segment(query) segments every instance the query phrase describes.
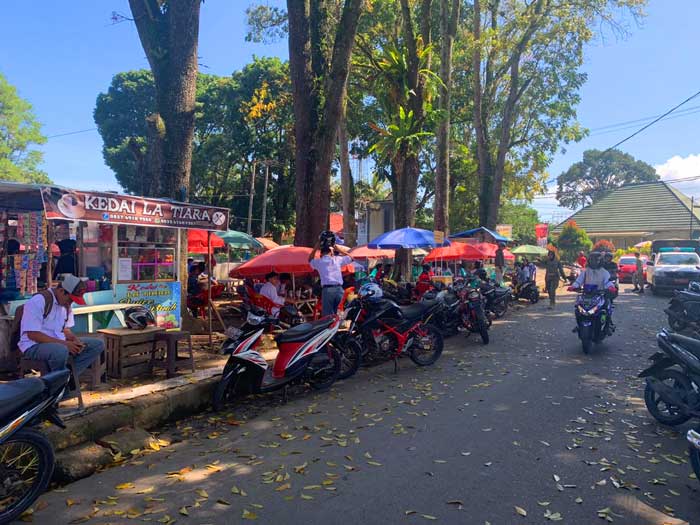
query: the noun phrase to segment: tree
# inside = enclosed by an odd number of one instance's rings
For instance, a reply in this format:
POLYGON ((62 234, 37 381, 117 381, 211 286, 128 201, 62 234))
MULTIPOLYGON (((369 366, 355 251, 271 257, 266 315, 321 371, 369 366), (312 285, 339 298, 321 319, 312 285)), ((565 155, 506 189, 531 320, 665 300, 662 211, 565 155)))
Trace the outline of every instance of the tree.
POLYGON ((460 0, 453 0, 450 7, 450 0, 440 0, 440 34, 441 38, 440 53, 440 78, 442 83, 440 87, 439 108, 442 112, 437 131, 437 167, 435 179, 434 218, 434 228, 445 233, 449 231, 450 175, 450 146, 452 79, 453 59, 453 44, 457 30, 457 24, 460 14, 460 0))
POLYGON ((594 244, 592 250, 593 251, 614 253, 616 250, 614 245, 610 240, 601 239, 594 244))
POLYGON ((511 170, 511 178, 543 173, 560 144, 582 139, 584 133, 575 120, 580 88, 587 77, 578 70, 582 64, 584 44, 594 37, 592 27, 602 23, 614 24, 614 14, 627 7, 636 17, 645 3, 641 0, 586 0, 575 2, 568 0, 515 0, 507 2, 474 0, 472 14, 472 29, 471 60, 473 119, 476 156, 479 168, 480 190, 480 223, 488 228, 495 227, 506 175, 511 170))
POLYGON ((198 67, 197 56, 200 8, 201 0, 128 0, 141 43, 149 63, 154 78, 156 111, 148 119, 147 157, 141 162, 147 162, 147 171, 152 174, 151 185, 144 194, 186 199, 189 192, 195 117, 195 98, 198 67))
POLYGON ((332 7, 331 0, 287 0, 289 36, 289 54, 295 122, 295 141, 296 207, 297 221, 295 239, 295 245, 313 245, 328 221, 330 194, 330 170, 335 154, 336 138, 343 97, 345 93, 354 40, 364 0, 345 0, 336 24, 331 23, 332 7))
POLYGON ((658 181, 659 177, 654 168, 645 162, 636 159, 631 155, 616 149, 604 152, 597 150, 586 150, 583 155, 583 160, 576 163, 557 177, 557 190, 556 197, 561 206, 575 209, 592 204, 598 200, 609 191, 627 184, 658 181))
POLYGON ((520 244, 536 244, 535 226, 540 222, 537 211, 526 203, 506 202, 501 207, 499 211, 499 223, 506 224, 511 224, 513 227, 513 238, 520 244))
POLYGON ((556 247, 560 250, 563 255, 563 259, 569 261, 574 261, 580 251, 586 252, 590 250, 592 244, 585 230, 579 227, 574 220, 570 220, 564 225, 556 243, 556 247))
MULTIPOLYGON (((287 64, 276 58, 258 58, 229 77, 199 74, 197 83, 195 131, 194 135, 190 199, 195 202, 228 207, 232 210, 231 227, 245 230, 248 210, 248 199, 253 161, 271 160, 267 211, 273 236, 278 238, 294 225, 294 150, 291 88, 287 64)), ((130 193, 143 194, 144 175, 140 173, 138 159, 146 156, 148 128, 146 120, 155 110, 155 86, 150 71, 140 70, 115 74, 109 89, 97 96, 94 118, 104 143, 103 154, 106 163, 114 172, 119 183, 130 193)), ((255 232, 259 231, 263 192, 263 165, 259 161, 253 212, 255 232)))
POLYGON ((43 153, 33 148, 34 145, 40 145, 46 143, 46 138, 42 135, 39 123, 32 112, 32 108, 30 104, 19 96, 15 87, 10 84, 4 76, 0 73, 0 180, 34 183, 51 183, 50 179, 39 167, 43 159, 43 153))

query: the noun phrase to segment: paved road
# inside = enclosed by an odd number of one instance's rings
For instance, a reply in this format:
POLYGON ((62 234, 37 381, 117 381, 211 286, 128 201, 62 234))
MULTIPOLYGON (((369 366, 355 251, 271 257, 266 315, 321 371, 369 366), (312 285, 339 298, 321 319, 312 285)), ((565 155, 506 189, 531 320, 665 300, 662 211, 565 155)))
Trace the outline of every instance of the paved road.
POLYGON ((668 524, 700 521, 700 483, 690 476, 683 433, 659 426, 650 418, 640 397, 643 385, 635 376, 654 349, 654 330, 666 323, 661 311, 666 300, 624 292, 618 301, 617 334, 585 357, 572 329, 572 295, 565 296, 553 312, 541 304, 521 307, 493 327, 490 346, 459 336, 449 339, 441 361, 432 368, 420 369, 403 359, 397 375, 389 364, 364 371, 322 395, 301 390, 284 406, 277 395, 248 401, 224 414, 208 413, 163 430, 163 438, 174 442, 157 452, 142 453, 129 462, 43 496, 33 523, 125 523, 127 519, 165 523, 222 524, 245 522, 244 517, 265 524, 302 523, 418 524, 433 521, 458 524, 575 523, 668 524))

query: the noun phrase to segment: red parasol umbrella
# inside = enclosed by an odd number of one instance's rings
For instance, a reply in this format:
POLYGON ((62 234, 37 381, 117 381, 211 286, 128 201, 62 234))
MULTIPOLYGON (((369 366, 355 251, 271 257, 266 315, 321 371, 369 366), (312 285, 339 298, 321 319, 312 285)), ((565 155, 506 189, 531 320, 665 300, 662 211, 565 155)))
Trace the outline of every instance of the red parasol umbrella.
POLYGON ((423 262, 447 261, 470 260, 479 260, 485 258, 484 253, 472 245, 462 242, 452 241, 451 246, 440 247, 433 249, 423 260, 423 262))
MULTIPOLYGON (((235 277, 252 277, 263 276, 268 273, 274 271, 280 273, 288 273, 298 275, 310 274, 314 272, 313 268, 309 265, 308 258, 313 249, 307 247, 287 246, 282 246, 263 253, 244 263, 231 272, 231 275, 235 277)), ((347 267, 343 269, 345 271, 347 267)))
MULTIPOLYGON (((473 246, 484 254, 484 258, 495 258, 495 256, 498 246, 493 243, 482 242, 471 245, 473 246)), ((514 260, 515 256, 508 250, 504 248, 504 258, 510 260, 514 260)))
POLYGON ((368 248, 366 244, 352 249, 349 254, 352 258, 357 259, 379 259, 384 258, 393 259, 395 256, 395 249, 376 249, 368 248))
MULTIPOLYGON (((208 252, 207 231, 205 230, 191 229, 188 232, 188 253, 198 253, 203 254, 208 252)), ((211 246, 212 250, 216 248, 221 248, 225 246, 225 241, 212 232, 211 237, 211 246)))

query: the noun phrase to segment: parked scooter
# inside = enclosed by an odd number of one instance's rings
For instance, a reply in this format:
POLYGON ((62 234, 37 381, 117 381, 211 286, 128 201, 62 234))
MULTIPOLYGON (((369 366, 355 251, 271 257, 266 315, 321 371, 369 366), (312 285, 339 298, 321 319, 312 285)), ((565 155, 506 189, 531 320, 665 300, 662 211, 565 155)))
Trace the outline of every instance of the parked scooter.
POLYGON ((449 337, 456 334, 461 324, 460 306, 461 302, 459 297, 451 286, 439 291, 434 289, 426 292, 422 297, 421 302, 432 304, 435 300, 442 304, 442 308, 438 309, 433 316, 431 321, 442 333, 444 337, 449 337))
POLYGON ((53 474, 55 459, 53 447, 44 435, 32 427, 46 420, 62 428, 66 428, 56 412, 57 403, 62 397, 68 383, 70 372, 66 369, 47 374, 40 378, 21 379, 0 385, 0 524, 5 524, 15 520, 46 490, 53 474))
POLYGON ((264 312, 251 310, 248 314, 246 323, 240 333, 230 333, 231 336, 224 345, 223 351, 230 355, 213 395, 213 409, 218 410, 233 400, 237 394, 264 393, 284 388, 286 400, 286 387, 292 384, 307 383, 313 388, 319 390, 330 387, 339 376, 341 371, 341 354, 331 343, 341 324, 343 316, 329 316, 313 322, 297 325, 277 336, 278 354, 271 369, 258 349, 263 332, 277 320, 266 316, 264 312))
POLYGON ((674 426, 684 423, 693 417, 700 418, 700 340, 663 330, 657 334, 657 343, 661 351, 654 354, 649 358, 653 364, 639 374, 639 378, 646 378, 646 383, 644 397, 647 408, 654 418, 664 424, 674 426))
POLYGON ((516 300, 523 299, 528 300, 532 304, 536 304, 539 300, 539 289, 534 280, 529 280, 525 282, 516 286, 515 287, 513 296, 516 300))
POLYGON ((670 301, 668 308, 664 310, 668 317, 669 327, 675 331, 681 331, 690 327, 696 332, 700 331, 700 283, 692 281, 686 290, 678 290, 673 292, 673 296, 670 301))
POLYGON ((485 302, 484 306, 487 313, 489 312, 493 314, 496 319, 501 318, 506 314, 513 297, 511 287, 505 287, 499 286, 493 281, 489 280, 482 283, 481 286, 481 292, 485 302))
POLYGON ((576 299, 574 307, 577 326, 574 329, 582 343, 582 349, 585 354, 589 353, 594 343, 598 344, 607 336, 612 334, 615 329, 611 322, 612 306, 608 298, 608 290, 588 289, 584 287, 576 299))

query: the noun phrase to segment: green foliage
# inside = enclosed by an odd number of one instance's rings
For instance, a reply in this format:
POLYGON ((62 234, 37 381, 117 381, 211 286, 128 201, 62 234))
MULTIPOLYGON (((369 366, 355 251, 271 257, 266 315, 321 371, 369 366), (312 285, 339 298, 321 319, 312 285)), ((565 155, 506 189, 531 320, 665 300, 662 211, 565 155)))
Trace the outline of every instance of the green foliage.
POLYGON ((594 244, 592 250, 602 252, 609 252, 614 253, 616 250, 614 245, 610 240, 601 239, 594 244))
POLYGON ((286 11, 278 7, 261 4, 249 6, 246 10, 247 32, 245 38, 247 42, 265 43, 267 44, 276 42, 286 37, 288 33, 288 20, 286 11))
POLYGON ((526 203, 510 202, 505 202, 501 207, 499 211, 499 223, 504 224, 511 224, 513 227, 513 238, 520 244, 536 244, 535 226, 540 222, 537 211, 526 203))
POLYGON ((586 150, 583 155, 583 160, 572 165, 569 169, 558 176, 556 197, 561 206, 573 209, 588 205, 598 200, 609 191, 626 184, 657 181, 659 177, 654 168, 650 165, 618 150, 604 152, 597 150, 586 150))
POLYGON ((0 180, 35 183, 51 183, 50 179, 39 167, 43 159, 43 154, 32 146, 46 143, 46 138, 41 134, 40 124, 36 120, 30 104, 19 96, 15 87, 10 84, 4 76, 0 73, 0 180))
POLYGON ((585 230, 579 227, 575 221, 571 220, 564 225, 560 234, 556 242, 556 246, 562 255, 562 259, 566 261, 572 261, 576 259, 580 250, 586 252, 590 251, 592 244, 585 230))
MULTIPOLYGON (((232 210, 232 227, 245 230, 247 223, 248 198, 253 160, 271 160, 268 199, 268 222, 274 232, 285 232, 294 222, 293 162, 294 148, 291 94, 287 64, 276 58, 257 58, 241 70, 228 77, 200 74, 197 83, 197 99, 190 196, 192 201, 228 207, 232 210)), ((114 172, 119 183, 129 192, 140 194, 143 177, 139 172, 134 152, 144 154, 146 141, 146 120, 155 109, 155 92, 151 72, 143 70, 116 74, 107 92, 98 95, 94 118, 104 142, 103 153, 106 163, 114 172)), ((253 216, 254 232, 260 225, 264 175, 265 166, 258 161, 253 216)))

